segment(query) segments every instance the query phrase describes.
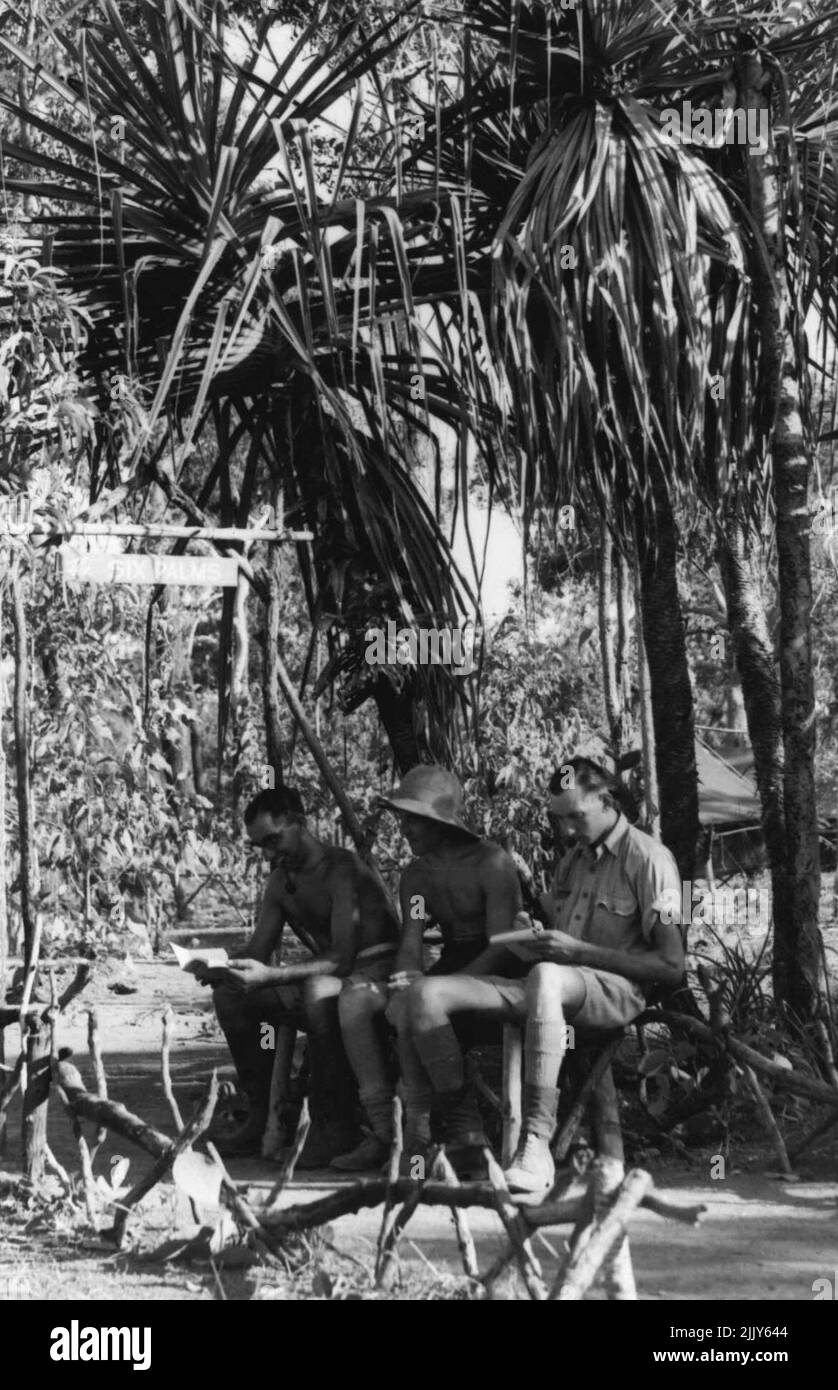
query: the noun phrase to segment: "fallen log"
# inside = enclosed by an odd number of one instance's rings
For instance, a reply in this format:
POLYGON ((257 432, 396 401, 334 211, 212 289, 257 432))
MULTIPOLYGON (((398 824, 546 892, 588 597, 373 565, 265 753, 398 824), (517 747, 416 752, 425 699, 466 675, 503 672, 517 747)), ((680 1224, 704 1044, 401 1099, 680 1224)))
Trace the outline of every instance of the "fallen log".
POLYGON ((626 1176, 615 1199, 606 1212, 595 1221, 589 1238, 574 1253, 566 1269, 560 1275, 550 1292, 550 1299, 560 1301, 580 1301, 593 1283, 599 1270, 614 1249, 622 1245, 630 1217, 651 1185, 652 1179, 650 1173, 636 1168, 626 1176))
POLYGON ((769 1078, 781 1089, 787 1090, 833 1107, 838 1107, 838 1091, 826 1083, 804 1076, 792 1069, 770 1060, 726 1031, 715 1033, 710 1026, 689 1016, 661 1009, 656 1009, 641 1016, 638 1022, 653 1023, 665 1023, 669 1026, 679 1028, 706 1042, 712 1043, 731 1054, 736 1060, 769 1078))
POLYGON ((129 1212, 144 1196, 148 1194, 170 1170, 177 1156, 188 1148, 204 1133, 211 1123, 218 1096, 218 1073, 214 1071, 205 1095, 199 1103, 193 1115, 164 1153, 157 1160, 153 1168, 131 1190, 120 1204, 114 1221, 113 1238, 117 1246, 121 1246, 124 1238, 129 1212))
POLYGON ((506 1231, 516 1262, 530 1298, 535 1301, 546 1301, 547 1288, 541 1276, 541 1268, 530 1246, 528 1233, 517 1206, 512 1202, 503 1171, 487 1147, 484 1151, 496 1210, 506 1231))
MULTIPOLYGON (((276 1231, 298 1232, 326 1224, 343 1216, 383 1204, 388 1187, 387 1178, 363 1179, 314 1201, 269 1211, 260 1207, 259 1214, 264 1227, 276 1231)), ((422 1189, 422 1205, 466 1208, 473 1207, 496 1210, 494 1192, 489 1184, 482 1182, 465 1182, 454 1188, 448 1182, 429 1181, 422 1189)), ((585 1197, 535 1204, 531 1197, 513 1195, 511 1199, 528 1226, 535 1228, 540 1226, 574 1224, 584 1209, 585 1197)), ((640 1204, 659 1216, 679 1220, 686 1224, 696 1224, 707 1209, 704 1205, 679 1207, 654 1192, 646 1192, 640 1204)), ((416 1188, 415 1180, 400 1178, 392 1191, 394 1202, 405 1201, 416 1188)))
POLYGON ((60 1052, 58 1060, 53 1062, 53 1076, 55 1083, 60 1089, 69 1109, 80 1118, 86 1118, 115 1131, 123 1137, 157 1158, 167 1153, 173 1141, 166 1135, 155 1129, 120 1103, 109 1099, 94 1096, 87 1091, 78 1069, 60 1052))

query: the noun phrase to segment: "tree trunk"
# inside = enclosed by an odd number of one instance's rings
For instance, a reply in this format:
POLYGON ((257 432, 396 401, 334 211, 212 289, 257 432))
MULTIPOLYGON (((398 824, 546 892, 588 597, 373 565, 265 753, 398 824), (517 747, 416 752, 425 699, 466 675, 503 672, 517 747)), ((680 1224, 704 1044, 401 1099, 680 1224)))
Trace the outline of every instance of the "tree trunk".
POLYGON ((642 609, 639 577, 638 573, 636 612, 639 621, 636 634, 640 740, 642 757, 643 795, 645 829, 656 839, 661 839, 660 820, 660 801, 658 784, 650 674, 640 619, 642 609))
POLYGON ((756 49, 737 58, 738 104, 767 124, 769 135, 766 151, 749 148, 744 156, 749 208, 766 247, 768 266, 756 255, 752 272, 762 351, 761 397, 769 430, 776 522, 780 617, 779 655, 784 759, 783 789, 788 885, 787 916, 775 915, 774 970, 775 999, 802 1018, 812 1017, 818 1008, 819 950, 819 842, 814 772, 815 712, 811 622, 812 593, 808 491, 811 462, 804 435, 801 413, 801 368, 786 269, 786 254, 778 162, 770 127, 769 76, 756 49))
POLYGON ((46 1164, 47 1116, 51 1074, 50 1041, 50 1029, 44 1020, 36 1019, 29 1023, 25 1041, 27 1085, 23 1101, 23 1167, 25 1176, 35 1187, 43 1180, 46 1164))
POLYGON ((418 763, 429 760, 429 750, 423 737, 417 732, 414 714, 414 698, 411 682, 407 682, 401 690, 396 689, 392 682, 382 675, 376 682, 373 689, 373 695, 381 722, 390 744, 397 769, 402 775, 418 763))
POLYGON ((614 552, 613 539, 607 526, 603 521, 601 531, 598 595, 598 612, 603 682, 603 691, 611 750, 617 753, 622 729, 620 693, 618 685, 616 653, 616 627, 613 588, 613 564, 614 552))
MULTIPOLYGON (((5 1004, 7 961, 9 944, 8 929, 7 883, 6 794, 6 762, 3 732, 6 698, 5 683, 0 669, 0 1008, 5 1004)), ((0 1156, 6 1152, 6 1119, 4 1115, 0 1119, 0 1156)), ((0 1067, 5 1066, 5 1030, 0 1026, 0 1067)), ((3 622, 4 614, 3 606, 4 596, 0 588, 0 653, 2 653, 3 622)), ((4 1070, 4 1082, 8 1078, 4 1070)))
POLYGON ((740 677, 762 809, 762 829, 771 873, 773 918, 775 926, 775 944, 787 935, 790 904, 787 870, 783 778, 783 738, 780 683, 765 608, 765 577, 759 554, 759 541, 741 518, 731 516, 727 519, 721 555, 721 571, 727 599, 728 623, 736 666, 740 677))
POLYGON ((16 791, 18 810, 20 848, 20 889, 25 961, 29 963, 35 931, 35 897, 37 889, 36 849, 34 839, 29 738, 28 685, 28 634, 22 592, 18 576, 13 572, 10 576, 10 588, 15 641, 14 722, 16 773, 16 791))
POLYGON ((276 785, 281 785, 283 781, 282 748, 282 727, 279 698, 279 623, 281 603, 281 559, 278 546, 271 546, 268 561, 268 581, 269 591, 265 609, 264 668, 263 693, 266 750, 267 763, 273 768, 276 785))
POLYGON ((619 752, 625 752, 632 742, 631 698, 631 671, 629 654, 631 625, 630 618, 630 604, 632 585, 632 578, 628 558, 622 550, 618 550, 616 558, 617 606, 617 626, 616 671, 621 719, 619 734, 619 752))
POLYGON ((638 528, 638 549, 643 637, 649 664, 663 842, 673 851, 683 879, 692 881, 700 829, 693 703, 684 624, 677 584, 677 529, 666 482, 657 472, 652 480, 655 520, 652 535, 641 519, 638 528))

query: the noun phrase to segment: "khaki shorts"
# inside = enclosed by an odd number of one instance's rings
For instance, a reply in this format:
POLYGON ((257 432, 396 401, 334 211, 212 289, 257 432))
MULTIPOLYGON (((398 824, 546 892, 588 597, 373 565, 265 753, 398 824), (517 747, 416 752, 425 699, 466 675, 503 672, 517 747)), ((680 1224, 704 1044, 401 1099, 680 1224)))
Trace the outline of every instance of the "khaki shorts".
MULTIPOLYGON (((580 1008, 568 1021, 576 1026, 592 1030, 611 1030, 626 1026, 647 1008, 647 1002, 640 985, 616 974, 588 967, 574 967, 583 978, 586 986, 586 997, 580 1008)), ((510 1021, 525 1022, 527 1015, 525 979, 512 980, 498 976, 486 976, 483 981, 494 986, 506 1005, 510 1021)))

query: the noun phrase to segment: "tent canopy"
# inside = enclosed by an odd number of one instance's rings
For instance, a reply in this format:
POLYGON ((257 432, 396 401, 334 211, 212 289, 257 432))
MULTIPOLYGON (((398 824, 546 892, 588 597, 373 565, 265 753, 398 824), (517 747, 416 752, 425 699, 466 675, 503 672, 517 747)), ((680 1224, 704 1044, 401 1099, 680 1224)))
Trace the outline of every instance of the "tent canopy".
POLYGON ((696 752, 699 786, 699 817, 702 825, 721 827, 736 825, 751 825, 758 827, 761 823, 761 805, 755 782, 735 769, 709 747, 697 739, 696 752))

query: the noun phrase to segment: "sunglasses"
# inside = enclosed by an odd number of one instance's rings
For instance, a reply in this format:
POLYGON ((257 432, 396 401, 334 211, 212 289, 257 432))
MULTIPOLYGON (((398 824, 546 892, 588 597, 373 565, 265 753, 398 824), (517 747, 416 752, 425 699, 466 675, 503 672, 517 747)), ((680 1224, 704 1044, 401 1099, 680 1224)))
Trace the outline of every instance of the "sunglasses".
POLYGON ((259 840, 251 840, 251 847, 254 849, 277 848, 280 838, 278 834, 270 834, 259 840))

